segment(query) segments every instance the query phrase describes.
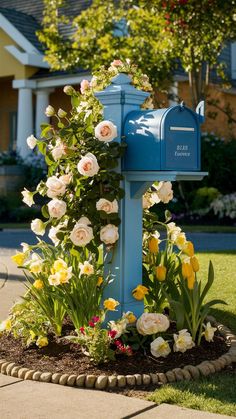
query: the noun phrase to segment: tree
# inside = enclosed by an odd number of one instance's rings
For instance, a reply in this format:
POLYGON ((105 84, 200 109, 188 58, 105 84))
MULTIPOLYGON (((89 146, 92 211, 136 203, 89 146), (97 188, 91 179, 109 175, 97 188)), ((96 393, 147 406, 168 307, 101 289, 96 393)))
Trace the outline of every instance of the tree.
POLYGON ((118 58, 122 60, 129 58, 138 65, 149 76, 150 80, 155 88, 166 88, 173 72, 174 67, 180 64, 188 74, 193 107, 205 97, 210 79, 210 70, 215 68, 221 78, 225 78, 223 66, 218 61, 219 56, 226 42, 236 37, 236 0, 230 0, 129 0, 93 0, 92 5, 73 18, 66 17, 64 0, 45 0, 45 10, 43 22, 43 29, 39 34, 39 38, 46 46, 46 53, 47 59, 53 69, 69 69, 78 67, 93 70, 118 58), (63 38, 62 25, 71 25, 73 32, 70 38, 63 38))

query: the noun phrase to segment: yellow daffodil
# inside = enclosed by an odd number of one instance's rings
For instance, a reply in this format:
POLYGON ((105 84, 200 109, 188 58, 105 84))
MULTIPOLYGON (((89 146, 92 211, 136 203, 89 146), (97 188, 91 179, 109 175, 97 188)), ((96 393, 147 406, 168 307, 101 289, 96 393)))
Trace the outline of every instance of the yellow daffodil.
POLYGON ((165 280, 166 279, 166 275, 167 271, 166 267, 162 265, 160 265, 155 268, 156 278, 161 282, 165 280))
POLYGON ((200 268, 199 266, 199 262, 196 256, 194 256, 190 258, 190 262, 193 270, 194 272, 198 272, 200 268))
POLYGON ((185 279, 189 277, 193 274, 193 270, 191 264, 186 262, 183 262, 182 265, 182 274, 184 279, 185 277, 185 279))
POLYGON ((194 255, 194 246, 192 242, 191 241, 187 241, 183 249, 183 252, 189 256, 189 257, 193 257, 194 255))
POLYGON ((36 345, 40 348, 44 347, 48 345, 48 341, 47 337, 41 336, 39 336, 36 342, 36 345))
POLYGON ((53 267, 51 270, 51 273, 54 274, 57 272, 61 271, 63 269, 67 269, 67 263, 62 259, 60 258, 58 259, 54 262, 53 267))
POLYGON ((42 280, 38 279, 34 281, 33 286, 37 289, 39 290, 43 288, 44 286, 44 284, 42 280))
POLYGON ((141 300, 145 297, 144 296, 148 294, 149 292, 148 288, 142 285, 138 285, 132 292, 133 296, 136 300, 141 300))
POLYGON ((119 302, 112 298, 107 298, 109 299, 106 299, 103 303, 104 308, 111 311, 115 311, 116 308, 119 304, 119 302))
POLYGON ((18 266, 22 266, 26 258, 26 255, 23 253, 18 253, 12 256, 11 257, 12 261, 16 263, 18 266))
POLYGON ((150 253, 156 254, 157 252, 158 254, 159 248, 159 243, 157 238, 153 237, 149 240, 148 244, 150 253))
POLYGON ((98 288, 103 282, 103 278, 100 276, 99 278, 98 276, 97 284, 98 288))
POLYGON ((7 332, 11 330, 12 325, 11 320, 12 319, 8 318, 7 319, 1 322, 0 325, 0 332, 7 331, 7 332))
POLYGON ((125 318, 127 319, 128 323, 133 323, 135 322, 137 318, 136 317, 132 312, 128 312, 127 314, 126 312, 125 318))

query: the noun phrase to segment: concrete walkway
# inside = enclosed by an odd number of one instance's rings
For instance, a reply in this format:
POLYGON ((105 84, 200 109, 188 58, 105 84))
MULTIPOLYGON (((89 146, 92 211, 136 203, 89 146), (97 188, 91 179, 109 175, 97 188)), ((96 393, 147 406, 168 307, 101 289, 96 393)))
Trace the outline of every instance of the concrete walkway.
MULTIPOLYGON (((0 419, 73 419, 77 418, 82 419, 129 419, 133 418, 148 419, 229 419, 228 416, 213 414, 166 404, 158 406, 151 402, 135 398, 132 398, 117 394, 93 390, 65 387, 63 386, 31 381, 25 381, 0 374, 0 419)), ((0 289, 0 320, 5 319, 11 306, 24 292, 24 278, 22 274, 11 260, 9 255, 13 254, 21 241, 28 241, 28 231, 21 235, 19 231, 17 234, 8 232, 5 236, 0 233, 0 288, 3 283, 4 279, 5 266, 8 269, 9 279, 3 288, 0 289)))

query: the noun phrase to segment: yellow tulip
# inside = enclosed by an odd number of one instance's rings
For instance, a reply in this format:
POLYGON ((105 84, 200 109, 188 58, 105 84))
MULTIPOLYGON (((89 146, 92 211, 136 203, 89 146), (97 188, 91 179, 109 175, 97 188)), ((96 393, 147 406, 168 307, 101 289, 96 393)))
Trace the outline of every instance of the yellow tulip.
POLYGON ((190 261, 192 268, 194 272, 198 272, 200 268, 199 266, 199 262, 197 258, 195 257, 197 256, 194 256, 190 258, 190 261))
POLYGON ((160 265, 156 267, 156 278, 160 281, 162 282, 163 281, 166 279, 166 275, 167 271, 166 267, 162 265, 160 265))
POLYGON ((191 264, 189 263, 183 262, 182 265, 182 274, 184 278, 188 278, 189 277, 193 274, 193 270, 191 264))
POLYGON ((103 282, 103 278, 100 276, 99 278, 98 276, 97 284, 98 288, 103 282))
POLYGON ((192 290, 194 287, 195 279, 195 275, 194 273, 189 277, 187 277, 187 281, 188 289, 192 290))
POLYGON ((18 253, 15 255, 11 256, 12 261, 16 263, 18 266, 22 266, 26 258, 26 255, 23 253, 18 253))
POLYGON ((37 289, 39 290, 43 288, 44 286, 44 284, 42 280, 38 279, 34 281, 33 286, 37 289))
POLYGON ((157 239, 154 237, 153 237, 149 240, 148 244, 150 253, 158 253, 159 249, 159 246, 158 239, 157 239))
POLYGON ((136 316, 131 312, 126 315, 126 319, 128 320, 128 323, 134 323, 136 320, 136 316))
POLYGON ((149 292, 148 288, 142 285, 138 285, 132 292, 133 296, 136 300, 141 300, 145 297, 144 296, 148 294, 149 292))
POLYGON ((189 257, 193 257, 194 255, 194 246, 192 242, 191 241, 187 241, 183 249, 183 252, 189 256, 189 257))
POLYGON ((107 298, 109 299, 106 299, 103 303, 104 308, 111 311, 115 311, 116 308, 119 304, 119 302, 112 298, 107 298))

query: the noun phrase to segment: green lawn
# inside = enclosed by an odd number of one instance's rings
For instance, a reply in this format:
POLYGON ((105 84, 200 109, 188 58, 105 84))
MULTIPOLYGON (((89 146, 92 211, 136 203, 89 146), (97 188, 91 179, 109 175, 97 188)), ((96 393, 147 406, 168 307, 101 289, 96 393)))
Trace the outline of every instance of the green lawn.
MULTIPOLYGON (((234 416, 236 416, 236 373, 224 372, 212 375, 206 378, 202 378, 196 381, 182 382, 164 386, 153 393, 148 399, 154 401, 158 404, 163 403, 175 404, 189 408, 202 410, 234 416)), ((212 313, 218 321, 223 323, 236 333, 236 277, 235 270, 236 252, 220 252, 216 253, 201 253, 197 255, 200 262, 199 280, 207 277, 207 273, 209 260, 212 260, 215 272, 215 281, 208 295, 207 299, 220 298, 225 300, 228 304, 227 306, 222 305, 216 306, 212 313)))

